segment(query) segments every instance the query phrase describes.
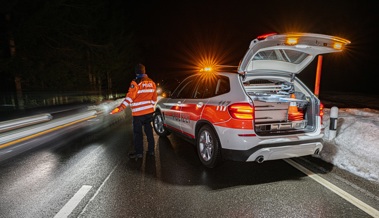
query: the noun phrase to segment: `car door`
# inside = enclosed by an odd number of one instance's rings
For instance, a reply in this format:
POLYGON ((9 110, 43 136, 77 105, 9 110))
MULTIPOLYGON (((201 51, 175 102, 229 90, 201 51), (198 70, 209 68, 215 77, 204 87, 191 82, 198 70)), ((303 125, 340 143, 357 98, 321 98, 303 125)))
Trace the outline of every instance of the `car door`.
POLYGON ((194 77, 188 77, 180 83, 180 84, 175 90, 170 97, 164 104, 164 109, 165 123, 167 127, 174 130, 178 132, 182 132, 181 127, 182 118, 181 113, 182 107, 185 100, 193 95, 194 88, 196 85, 196 78, 194 77))
POLYGON ((186 99, 182 107, 182 114, 181 112, 183 122, 181 122, 181 128, 183 132, 190 137, 195 138, 195 129, 197 121, 201 118, 205 107, 209 101, 209 99, 219 94, 220 90, 220 86, 221 80, 219 76, 215 75, 211 76, 209 74, 206 76, 199 76, 198 80, 197 80, 195 89, 192 98, 186 99))

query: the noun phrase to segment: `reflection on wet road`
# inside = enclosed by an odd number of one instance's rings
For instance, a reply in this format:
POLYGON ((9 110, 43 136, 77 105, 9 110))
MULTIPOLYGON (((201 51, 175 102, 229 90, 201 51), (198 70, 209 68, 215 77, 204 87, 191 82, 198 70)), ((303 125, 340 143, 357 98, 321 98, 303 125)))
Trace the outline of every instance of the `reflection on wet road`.
MULTIPOLYGON (((132 150, 132 138, 131 119, 127 117, 115 122, 104 119, 90 120, 78 126, 46 136, 42 139, 30 140, 29 144, 38 143, 31 150, 1 162, 0 194, 0 217, 58 217, 65 212, 71 217, 371 217, 367 213, 334 193, 284 161, 268 161, 261 164, 255 163, 225 162, 220 167, 213 169, 204 168, 198 159, 195 147, 174 135, 167 137, 155 136, 156 144, 155 157, 145 157, 137 161, 127 157, 127 153, 132 150)), ((368 204, 378 209, 377 193, 368 195, 359 191, 347 184, 343 184, 333 181, 338 186, 368 204)), ((333 180, 334 169, 330 168, 329 172, 320 174, 322 177, 333 180)), ((374 190, 378 186, 370 183, 364 190, 374 190)), ((354 177, 355 183, 359 185, 363 182, 354 177)))

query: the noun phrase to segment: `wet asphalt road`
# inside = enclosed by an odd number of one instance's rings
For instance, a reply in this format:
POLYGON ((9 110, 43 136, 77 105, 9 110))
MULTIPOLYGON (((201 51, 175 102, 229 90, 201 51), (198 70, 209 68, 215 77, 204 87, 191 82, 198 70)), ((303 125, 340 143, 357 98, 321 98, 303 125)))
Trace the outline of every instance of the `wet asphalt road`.
MULTIPOLYGON (((22 143, 31 149, 0 162, 0 217, 66 217, 126 217, 372 217, 364 211, 282 160, 265 162, 261 164, 253 163, 226 162, 218 168, 208 169, 203 167, 197 157, 195 147, 172 134, 166 138, 156 136, 156 157, 145 157, 141 160, 130 160, 126 154, 132 150, 132 133, 131 118, 127 114, 111 118, 98 118, 22 143)), ((379 184, 374 184, 342 171, 314 157, 292 159, 305 166, 330 182, 379 211, 379 184)))

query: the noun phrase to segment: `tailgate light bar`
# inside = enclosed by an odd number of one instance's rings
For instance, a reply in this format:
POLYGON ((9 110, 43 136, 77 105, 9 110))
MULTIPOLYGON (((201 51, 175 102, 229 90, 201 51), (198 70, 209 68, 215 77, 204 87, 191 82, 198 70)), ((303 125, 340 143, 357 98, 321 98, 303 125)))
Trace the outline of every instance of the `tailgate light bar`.
MULTIPOLYGON (((334 37, 330 38, 329 39, 332 42, 324 43, 324 46, 332 47, 334 49, 338 50, 342 50, 344 47, 346 45, 352 43, 348 40, 343 38, 332 36, 334 37)), ((286 34, 285 44, 290 46, 297 45, 302 37, 306 37, 308 36, 307 34, 299 33, 290 33, 286 34)), ((320 34, 313 34, 316 35, 320 36, 320 34)), ((324 39, 328 39, 325 36, 324 39)), ((266 38, 268 37, 267 35, 266 38)))
POLYGON ((298 38, 294 37, 290 37, 286 39, 286 44, 289 45, 296 45, 298 42, 298 38))
POLYGON ((342 43, 337 42, 333 44, 333 48, 337 50, 341 50, 343 47, 342 43))

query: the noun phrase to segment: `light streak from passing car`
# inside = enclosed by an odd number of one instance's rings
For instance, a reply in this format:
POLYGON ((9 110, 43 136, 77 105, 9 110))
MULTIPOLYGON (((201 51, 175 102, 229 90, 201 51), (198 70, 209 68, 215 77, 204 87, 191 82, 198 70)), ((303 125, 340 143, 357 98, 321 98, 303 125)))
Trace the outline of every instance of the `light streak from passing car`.
POLYGON ((23 127, 37 124, 42 122, 46 122, 51 120, 53 119, 52 115, 48 114, 41 114, 39 115, 29 116, 27 117, 9 120, 0 122, 0 132, 4 132, 23 127))
POLYGON ((0 149, 7 147, 11 145, 25 141, 57 130, 91 119, 97 117, 97 112, 93 110, 94 111, 89 111, 79 114, 59 119, 50 122, 46 124, 33 126, 30 128, 25 129, 21 129, 17 131, 8 132, 0 135, 0 149))

